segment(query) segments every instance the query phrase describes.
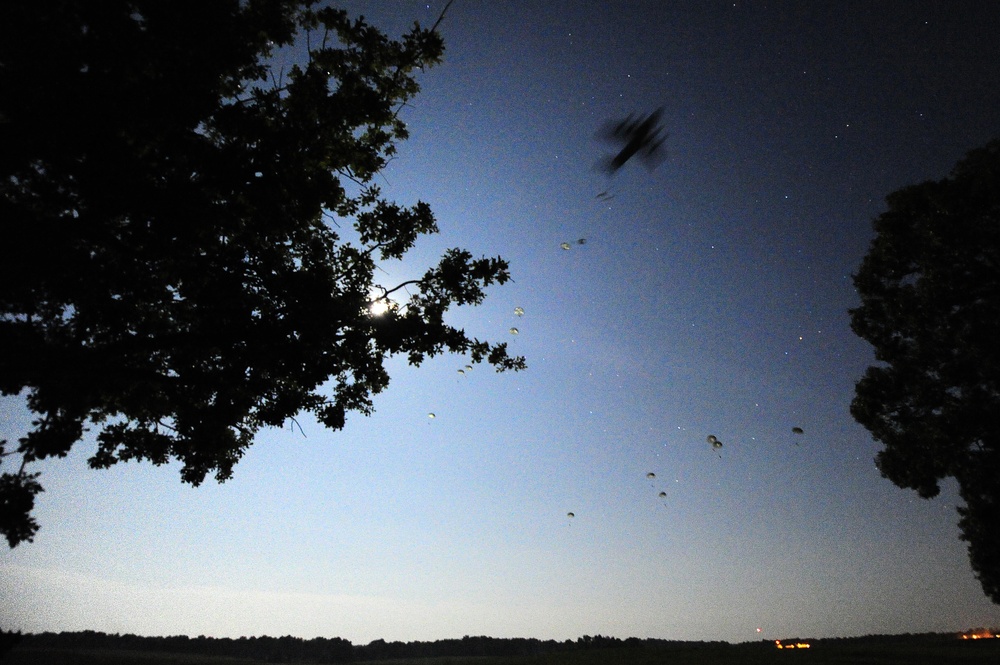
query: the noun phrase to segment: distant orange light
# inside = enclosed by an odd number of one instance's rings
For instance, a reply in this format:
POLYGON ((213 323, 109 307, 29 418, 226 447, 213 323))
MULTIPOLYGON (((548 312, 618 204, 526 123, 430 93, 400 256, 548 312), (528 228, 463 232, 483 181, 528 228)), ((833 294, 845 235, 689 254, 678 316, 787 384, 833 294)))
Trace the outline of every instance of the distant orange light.
POLYGON ((775 644, 778 649, 806 649, 811 648, 811 643, 794 642, 796 643, 783 644, 780 640, 776 640, 775 644))
POLYGON ((961 639, 995 639, 1000 638, 1000 633, 994 631, 983 629, 970 631, 961 635, 961 639))

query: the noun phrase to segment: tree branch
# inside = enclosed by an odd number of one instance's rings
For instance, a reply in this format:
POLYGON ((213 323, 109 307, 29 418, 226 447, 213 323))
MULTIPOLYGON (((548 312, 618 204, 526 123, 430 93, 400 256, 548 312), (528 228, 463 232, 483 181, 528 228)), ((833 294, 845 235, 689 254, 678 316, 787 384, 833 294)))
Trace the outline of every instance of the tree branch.
POLYGON ((432 32, 436 31, 437 28, 443 20, 448 9, 450 7, 454 0, 449 0, 442 11, 438 18, 430 30, 432 32))
POLYGON ((413 284, 420 284, 422 280, 409 280, 405 281, 391 289, 386 289, 383 287, 379 287, 383 289, 384 293, 379 299, 384 299, 388 297, 388 295, 408 285, 413 284))

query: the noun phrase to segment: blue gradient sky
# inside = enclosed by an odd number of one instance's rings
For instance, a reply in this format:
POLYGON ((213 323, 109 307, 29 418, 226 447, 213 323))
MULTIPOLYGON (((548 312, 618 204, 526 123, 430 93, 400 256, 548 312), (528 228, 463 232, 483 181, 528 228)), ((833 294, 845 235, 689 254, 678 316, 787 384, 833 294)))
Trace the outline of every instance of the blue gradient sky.
MULTIPOLYGON (((1000 623, 1000 609, 984 598, 957 535, 954 486, 927 502, 881 478, 872 460, 879 447, 848 413, 854 384, 874 356, 849 329, 847 309, 858 303, 850 278, 865 252, 885 195, 901 186, 943 177, 967 151, 1000 134, 1000 49, 995 38, 996 4, 989 2, 570 2, 455 0, 441 26, 447 49, 445 63, 421 76, 423 91, 404 113, 412 136, 384 173, 383 190, 402 204, 425 199, 437 213, 441 234, 422 240, 405 262, 383 266, 386 286, 418 274, 449 246, 510 259, 515 282, 493 290, 483 307, 457 310, 451 319, 475 336, 509 340, 513 351, 528 357, 528 372, 498 375, 481 366, 463 376, 464 357, 436 358, 417 370, 393 359, 391 384, 372 417, 355 416, 336 434, 303 417, 301 427, 264 432, 226 485, 181 485, 175 467, 123 465, 99 473, 85 468, 94 441, 87 439, 69 458, 39 465, 45 489, 36 509, 42 529, 34 542, 0 554, 0 627, 30 631, 87 629, 144 634, 341 636, 356 643, 485 635, 566 639, 588 634, 727 641, 953 630, 1000 623), (653 172, 631 163, 611 180, 593 167, 611 149, 593 138, 602 121, 663 106, 669 159, 653 172), (710 433, 724 442, 718 454, 705 441, 710 433)), ((436 20, 444 2, 348 2, 347 7, 392 34, 436 20)), ((17 439, 28 418, 8 399, 0 437, 17 439)))

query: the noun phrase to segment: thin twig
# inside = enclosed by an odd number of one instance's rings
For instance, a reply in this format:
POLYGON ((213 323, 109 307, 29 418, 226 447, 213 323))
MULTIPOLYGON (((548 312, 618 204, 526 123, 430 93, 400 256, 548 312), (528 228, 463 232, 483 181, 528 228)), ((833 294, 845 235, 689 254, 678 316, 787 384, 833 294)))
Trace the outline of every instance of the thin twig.
MULTIPOLYGON (((383 286, 384 294, 382 298, 386 297, 390 294, 400 289, 405 287, 410 284, 421 284, 423 280, 409 280, 405 281, 391 289, 385 289, 383 286)), ((406 291, 408 294, 410 292, 406 291)))
POLYGON ((172 432, 179 433, 178 429, 172 426, 165 423, 161 420, 157 420, 155 423, 156 426, 159 427, 161 426, 172 431, 172 432))
POLYGON ((444 18, 447 11, 449 7, 450 7, 454 0, 450 0, 445 6, 437 20, 430 30, 432 32, 436 31, 437 28, 444 18))

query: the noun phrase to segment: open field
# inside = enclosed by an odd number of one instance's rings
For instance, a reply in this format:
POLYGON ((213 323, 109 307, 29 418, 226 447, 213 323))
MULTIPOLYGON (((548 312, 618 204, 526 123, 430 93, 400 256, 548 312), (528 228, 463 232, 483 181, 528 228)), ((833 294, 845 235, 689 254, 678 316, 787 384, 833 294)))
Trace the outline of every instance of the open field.
MULTIPOLYGON (((522 658, 432 658, 413 660, 369 661, 362 665, 767 665, 775 664, 844 665, 995 665, 1000 662, 1000 640, 955 641, 932 644, 904 641, 888 643, 820 642, 807 650, 779 650, 766 643, 733 645, 692 643, 659 648, 619 648, 584 650, 522 658)), ((2 661, 6 665, 256 665, 264 661, 165 653, 98 650, 67 650, 23 648, 19 647, 6 654, 2 661)))

